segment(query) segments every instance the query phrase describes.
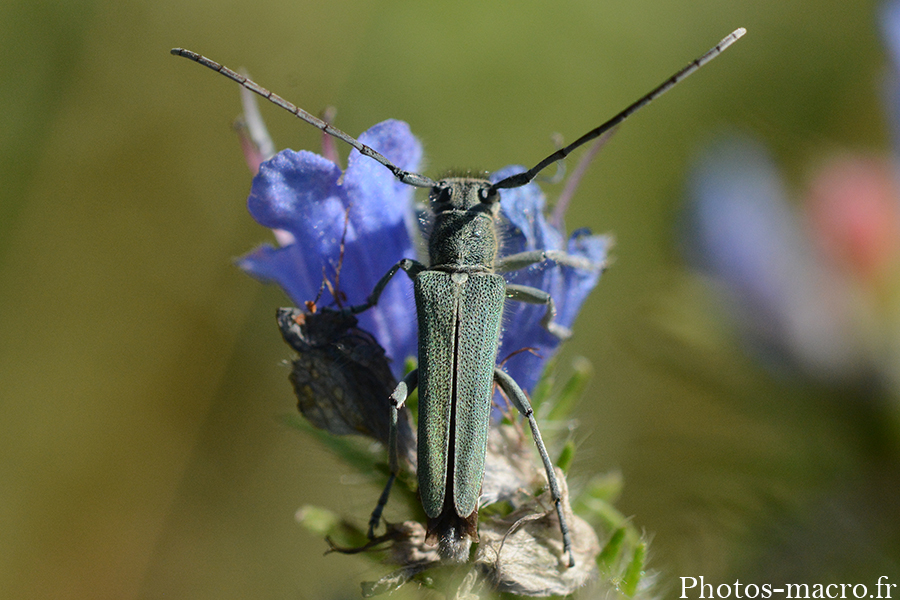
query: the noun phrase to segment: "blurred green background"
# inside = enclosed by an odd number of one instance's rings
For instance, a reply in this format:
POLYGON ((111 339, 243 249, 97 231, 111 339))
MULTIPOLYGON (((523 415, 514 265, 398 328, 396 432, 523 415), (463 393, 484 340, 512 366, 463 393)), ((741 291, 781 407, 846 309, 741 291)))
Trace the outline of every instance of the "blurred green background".
MULTIPOLYGON (((76 2, 6 2, 0 5, 0 402, 0 589, 5 598, 354 598, 360 581, 383 573, 356 557, 323 556, 324 541, 295 525, 294 510, 312 502, 364 520, 381 482, 358 479, 315 442, 278 421, 295 408, 273 310, 287 301, 277 288, 262 286, 232 266, 232 259, 270 237, 244 209, 250 178, 231 124, 239 112, 238 86, 167 51, 181 45, 253 74, 257 81, 314 113, 334 104, 338 126, 354 135, 387 117, 407 120, 425 145, 432 176, 451 166, 493 170, 512 163, 531 165, 551 150, 554 131, 571 141, 633 100, 740 25, 748 35, 716 61, 623 127, 592 167, 568 215, 567 224, 616 234, 615 262, 584 308, 561 364, 584 354, 597 371, 579 411, 578 452, 571 479, 618 468, 626 481, 619 507, 652 537, 651 564, 673 588, 679 575, 762 583, 791 564, 798 582, 863 581, 876 572, 899 580, 897 539, 892 554, 867 537, 893 495, 861 485, 874 460, 841 392, 787 378, 773 379, 750 360, 705 303, 706 296, 677 253, 675 227, 688 166, 708 140, 730 127, 752 132, 770 144, 791 183, 802 184, 806 167, 832 149, 886 149, 886 122, 879 97, 886 61, 876 30, 876 4, 843 0, 464 2, 169 2, 76 2)), ((278 147, 319 149, 319 132, 268 105, 262 109, 278 147)), ((544 186, 552 199, 561 187, 544 186)))

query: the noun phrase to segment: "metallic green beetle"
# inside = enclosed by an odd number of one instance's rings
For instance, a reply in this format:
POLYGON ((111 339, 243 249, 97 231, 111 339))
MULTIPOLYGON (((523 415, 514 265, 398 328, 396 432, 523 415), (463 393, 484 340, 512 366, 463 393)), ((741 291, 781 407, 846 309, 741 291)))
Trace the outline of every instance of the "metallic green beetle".
MULTIPOLYGON (((532 251, 499 258, 495 224, 498 217, 500 193, 491 181, 461 177, 440 180, 433 185, 430 200, 435 222, 429 241, 429 267, 407 258, 401 261, 380 280, 367 303, 351 309, 359 312, 374 305, 386 283, 401 269, 413 280, 418 319, 418 368, 407 375, 392 396, 391 420, 414 387, 419 387, 419 412, 417 464, 420 497, 429 521, 428 530, 438 537, 440 555, 447 561, 464 561, 468 555, 470 540, 475 538, 478 501, 482 485, 494 383, 498 384, 528 421, 546 469, 552 496, 555 501, 569 563, 573 565, 568 527, 560 503, 559 485, 527 398, 516 382, 496 366, 504 303, 508 299, 546 305, 543 326, 563 339, 571 332, 553 321, 555 310, 551 295, 538 289, 508 283, 498 272, 513 270, 546 260, 582 269, 600 269, 602 265, 557 251, 532 251)), ((370 521, 370 532, 377 525, 393 479, 393 475, 370 521)), ((390 442, 392 473, 396 473, 394 438, 390 442)))
POLYGON ((610 133, 627 118, 705 64, 746 33, 742 27, 614 117, 543 160, 529 170, 494 183, 487 180, 463 177, 438 180, 400 169, 379 152, 226 67, 196 53, 178 47, 170 51, 219 72, 387 167, 401 183, 430 189, 430 199, 435 218, 429 245, 429 266, 410 259, 401 260, 381 279, 365 303, 344 309, 353 315, 373 307, 390 279, 401 269, 413 280, 419 328, 418 368, 407 375, 391 395, 390 464, 392 473, 370 521, 370 538, 380 518, 398 469, 397 438, 398 411, 416 385, 419 389, 419 407, 417 472, 421 499, 429 521, 428 532, 438 537, 441 559, 457 562, 467 560, 471 540, 475 538, 478 502, 483 480, 493 385, 499 386, 528 421, 545 469, 559 521, 568 566, 574 565, 570 535, 562 507, 558 482, 528 399, 516 382, 496 366, 504 302, 509 299, 547 306, 542 325, 559 338, 569 337, 570 331, 554 322, 555 308, 551 296, 542 290, 507 283, 499 272, 517 270, 545 260, 582 269, 601 268, 581 258, 554 251, 525 252, 498 259, 498 242, 495 227, 501 190, 523 186, 531 181, 540 171, 589 141, 610 133))

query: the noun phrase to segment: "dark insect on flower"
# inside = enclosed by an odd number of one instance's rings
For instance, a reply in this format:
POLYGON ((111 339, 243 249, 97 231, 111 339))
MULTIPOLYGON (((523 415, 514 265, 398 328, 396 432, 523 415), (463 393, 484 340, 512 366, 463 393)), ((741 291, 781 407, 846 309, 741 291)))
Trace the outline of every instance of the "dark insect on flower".
MULTIPOLYGON (((277 319, 283 338, 298 354, 293 360, 289 378, 294 388, 300 412, 315 426, 336 435, 357 434, 374 438, 387 446, 389 438, 390 395, 397 383, 391 371, 384 351, 371 334, 357 327, 358 323, 355 317, 344 312, 327 308, 306 312, 298 308, 280 308, 277 312, 277 319)), ((398 419, 398 442, 401 456, 414 463, 414 435, 410 426, 408 410, 400 411, 398 419)))

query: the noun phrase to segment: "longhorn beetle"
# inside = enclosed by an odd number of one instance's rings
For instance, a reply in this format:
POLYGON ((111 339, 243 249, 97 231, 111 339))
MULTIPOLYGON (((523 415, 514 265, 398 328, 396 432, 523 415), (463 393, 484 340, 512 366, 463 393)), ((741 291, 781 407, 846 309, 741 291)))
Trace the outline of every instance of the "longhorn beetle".
POLYGON ((398 262, 379 281, 365 303, 344 309, 353 315, 374 307, 388 281, 401 269, 413 280, 418 322, 418 366, 401 381, 391 396, 390 466, 391 475, 370 520, 369 537, 377 524, 398 470, 396 434, 398 411, 414 388, 419 387, 418 458, 417 472, 421 502, 429 518, 428 531, 439 538, 439 552, 443 560, 462 562, 467 559, 471 539, 475 539, 478 502, 482 485, 493 387, 496 383, 528 421, 544 466, 559 522, 568 566, 574 566, 571 541, 553 465, 541 437, 529 400, 516 382, 496 366, 504 302, 508 299, 547 306, 541 324, 562 340, 572 332, 555 322, 555 305, 549 294, 539 289, 507 283, 499 272, 513 271, 545 261, 582 269, 601 268, 584 259, 558 251, 529 251, 498 258, 499 245, 495 228, 502 189, 521 187, 533 180, 539 172, 589 141, 611 132, 623 121, 708 62, 746 33, 741 27, 611 119, 543 159, 528 170, 494 183, 481 178, 451 177, 435 181, 424 175, 402 170, 377 151, 228 68, 201 55, 181 48, 171 49, 172 54, 191 59, 231 79, 387 167, 400 182, 416 187, 428 188, 434 223, 428 244, 429 266, 408 258, 398 262))

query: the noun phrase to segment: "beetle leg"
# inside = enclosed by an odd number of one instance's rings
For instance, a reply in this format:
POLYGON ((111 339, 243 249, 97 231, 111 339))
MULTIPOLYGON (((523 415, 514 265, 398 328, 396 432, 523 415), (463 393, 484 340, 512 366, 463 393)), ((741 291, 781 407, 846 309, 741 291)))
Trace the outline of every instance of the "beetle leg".
POLYGON ((402 259, 397 263, 378 281, 373 290, 364 303, 346 308, 345 311, 351 314, 357 314, 369 309, 376 305, 384 289, 388 283, 397 272, 402 269, 412 280, 420 272, 429 268, 419 262, 411 259, 402 259))
POLYGON ((389 442, 388 446, 390 475, 387 483, 370 518, 367 535, 369 539, 374 539, 374 530, 379 524, 383 510, 386 505, 394 481, 399 471, 398 448, 398 413, 405 403, 409 395, 418 385, 418 369, 414 369, 407 374, 395 389, 390 398, 391 409, 390 414, 389 442))
POLYGON ((561 266, 566 266, 583 270, 601 270, 605 267, 605 263, 595 263, 584 257, 570 254, 556 250, 536 250, 518 253, 499 258, 495 264, 495 270, 499 272, 507 272, 519 270, 544 261, 549 261, 561 266))
POLYGON ((541 325, 552 334, 561 340, 567 339, 572 336, 572 331, 568 328, 554 321, 556 314, 556 307, 551 295, 547 292, 533 287, 514 284, 507 284, 506 294, 508 298, 512 300, 534 304, 542 304, 547 306, 546 311, 541 321, 541 325))
POLYGON ((532 433, 534 441, 537 447, 545 469, 551 494, 559 521, 560 528, 563 540, 563 549, 568 558, 569 568, 574 566, 574 556, 572 552, 570 534, 568 526, 563 510, 560 490, 553 465, 540 434, 533 410, 527 397, 520 387, 513 378, 498 368, 494 369, 494 380, 512 402, 519 412, 528 420, 532 433))

